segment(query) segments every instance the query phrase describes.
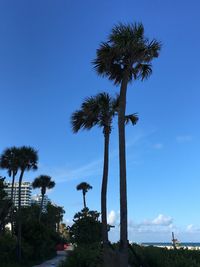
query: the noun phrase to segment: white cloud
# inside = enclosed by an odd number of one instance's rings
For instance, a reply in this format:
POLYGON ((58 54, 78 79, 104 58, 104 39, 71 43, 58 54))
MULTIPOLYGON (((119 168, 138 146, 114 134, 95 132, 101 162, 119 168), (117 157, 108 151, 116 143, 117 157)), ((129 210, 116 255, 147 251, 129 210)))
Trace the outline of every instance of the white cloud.
POLYGON ((115 225, 117 221, 118 217, 116 212, 113 210, 112 209, 108 215, 108 220, 107 218, 108 224, 113 225, 115 225))
POLYGON ((191 233, 199 233, 200 232, 200 228, 192 224, 189 224, 186 228, 186 232, 191 233))
POLYGON ((53 177, 55 177, 56 181, 56 183, 69 181, 72 180, 78 179, 82 179, 85 177, 92 177, 93 175, 97 175, 101 174, 102 170, 102 160, 94 160, 89 163, 78 167, 73 169, 66 167, 65 166, 60 168, 53 168, 46 166, 42 165, 40 169, 40 172, 48 173, 53 177))
MULTIPOLYGON (((199 240, 200 227, 192 224, 185 226, 178 226, 173 223, 173 218, 164 214, 160 214, 153 219, 145 220, 141 222, 137 223, 131 219, 128 223, 128 238, 134 242, 139 242, 137 243, 146 242, 171 242, 172 236, 172 232, 174 232, 176 237, 181 242, 198 242, 199 240)), ((115 228, 112 228, 109 233, 109 237, 112 242, 115 242, 119 240, 120 232, 120 228, 118 222, 119 214, 114 211, 110 211, 110 217, 114 219, 117 214, 117 218, 115 221, 115 228)))
POLYGON ((176 139, 177 142, 180 143, 190 142, 192 140, 192 136, 190 135, 179 135, 181 136, 177 136, 176 139))
POLYGON ((163 144, 161 143, 157 143, 153 145, 153 148, 159 150, 163 148, 163 144))
POLYGON ((173 220, 171 217, 166 216, 162 214, 159 214, 152 222, 153 225, 168 226, 172 224, 173 220))

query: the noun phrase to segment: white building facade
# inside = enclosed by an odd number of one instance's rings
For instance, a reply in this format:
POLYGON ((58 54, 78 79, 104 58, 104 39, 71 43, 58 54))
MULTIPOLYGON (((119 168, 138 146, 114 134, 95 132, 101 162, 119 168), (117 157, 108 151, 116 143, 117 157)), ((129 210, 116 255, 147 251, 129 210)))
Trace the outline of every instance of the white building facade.
MULTIPOLYGON (((30 206, 31 204, 31 193, 32 189, 31 184, 30 182, 22 182, 21 187, 21 206, 23 207, 30 206)), ((19 187, 19 183, 17 182, 15 183, 14 184, 13 197, 13 201, 15 206, 18 207, 18 201, 19 187)), ((8 182, 4 184, 6 185, 6 186, 5 190, 7 194, 7 198, 11 198, 11 193, 12 183, 8 182)))
MULTIPOLYGON (((42 195, 40 194, 36 194, 38 195, 33 196, 31 200, 31 203, 39 205, 41 205, 42 197, 42 195)), ((42 211, 45 212, 46 212, 46 208, 49 201, 50 203, 50 199, 45 195, 44 194, 43 207, 42 211)))

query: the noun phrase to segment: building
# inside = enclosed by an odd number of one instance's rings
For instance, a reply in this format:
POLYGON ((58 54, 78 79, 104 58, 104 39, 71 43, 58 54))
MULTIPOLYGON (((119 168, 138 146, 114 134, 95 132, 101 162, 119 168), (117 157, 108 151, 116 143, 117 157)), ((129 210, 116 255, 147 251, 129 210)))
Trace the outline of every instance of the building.
MULTIPOLYGON (((42 197, 42 195, 40 194, 36 194, 38 195, 33 196, 31 200, 32 205, 33 204, 36 204, 41 205, 42 197)), ((43 210, 41 211, 46 212, 46 208, 49 201, 50 203, 50 199, 45 195, 44 194, 43 206, 43 210)))
MULTIPOLYGON (((21 187, 21 206, 23 207, 32 205, 31 204, 31 189, 32 191, 31 183, 29 182, 22 182, 21 187)), ((18 207, 18 201, 19 183, 17 182, 14 183, 13 197, 13 201, 15 206, 18 207)), ((8 182, 4 184, 6 185, 6 186, 5 190, 7 194, 7 198, 11 198, 11 193, 12 183, 8 182)))

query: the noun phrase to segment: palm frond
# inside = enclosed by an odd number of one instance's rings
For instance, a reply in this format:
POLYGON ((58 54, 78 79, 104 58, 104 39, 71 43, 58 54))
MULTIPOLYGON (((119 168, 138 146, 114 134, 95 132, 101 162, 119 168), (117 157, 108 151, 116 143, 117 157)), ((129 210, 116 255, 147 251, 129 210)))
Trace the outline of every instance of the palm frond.
POLYGON ((130 124, 135 125, 138 121, 139 119, 137 113, 133 113, 135 114, 126 115, 125 118, 125 124, 132 123, 130 124))
POLYGON ((132 70, 133 76, 134 74, 135 79, 141 79, 142 81, 148 78, 152 73, 152 66, 151 64, 143 63, 138 63, 132 70))

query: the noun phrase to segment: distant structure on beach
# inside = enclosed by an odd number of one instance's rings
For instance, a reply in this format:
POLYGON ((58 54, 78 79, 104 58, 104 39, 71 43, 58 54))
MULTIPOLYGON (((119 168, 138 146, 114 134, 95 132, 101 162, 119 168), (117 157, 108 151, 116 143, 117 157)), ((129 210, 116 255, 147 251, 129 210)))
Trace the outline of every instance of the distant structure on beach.
POLYGON ((172 244, 174 249, 176 249, 178 245, 179 247, 180 245, 180 241, 179 243, 178 239, 175 239, 174 232, 172 232, 172 244))
MULTIPOLYGON (((21 189, 21 206, 23 207, 30 206, 31 204, 31 194, 32 190, 31 183, 29 182, 22 182, 21 189)), ((14 184, 13 198, 14 206, 17 207, 18 207, 18 195, 19 191, 18 186, 19 188, 19 184, 20 183, 16 182, 14 184)), ((7 194, 7 198, 11 198, 11 193, 12 183, 8 182, 4 184, 6 186, 5 190, 7 194)))

